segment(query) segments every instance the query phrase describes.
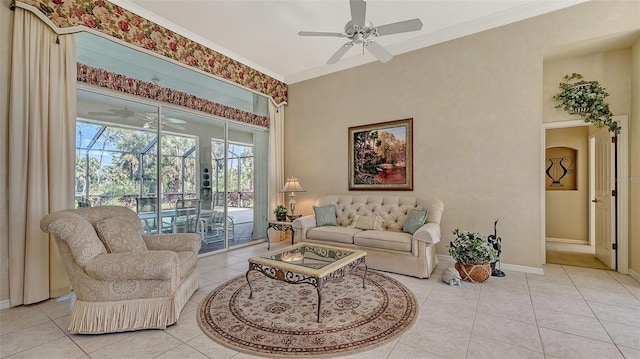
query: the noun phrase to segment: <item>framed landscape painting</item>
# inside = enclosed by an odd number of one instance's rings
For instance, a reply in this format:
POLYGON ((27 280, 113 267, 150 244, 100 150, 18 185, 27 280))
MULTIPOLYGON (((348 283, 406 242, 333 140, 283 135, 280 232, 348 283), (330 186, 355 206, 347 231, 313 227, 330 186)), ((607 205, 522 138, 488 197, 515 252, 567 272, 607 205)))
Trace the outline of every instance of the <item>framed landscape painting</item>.
POLYGON ((349 127, 349 190, 413 190, 412 143, 412 119, 399 120, 354 127, 349 127))

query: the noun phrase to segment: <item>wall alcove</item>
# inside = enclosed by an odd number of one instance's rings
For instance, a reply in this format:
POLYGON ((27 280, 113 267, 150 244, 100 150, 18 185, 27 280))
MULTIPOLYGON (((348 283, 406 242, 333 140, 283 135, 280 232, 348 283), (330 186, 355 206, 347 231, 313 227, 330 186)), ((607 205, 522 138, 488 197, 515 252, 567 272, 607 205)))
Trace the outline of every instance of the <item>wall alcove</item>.
POLYGON ((578 151, 572 148, 559 146, 557 147, 550 147, 546 149, 545 166, 545 190, 577 190, 577 159, 578 151))

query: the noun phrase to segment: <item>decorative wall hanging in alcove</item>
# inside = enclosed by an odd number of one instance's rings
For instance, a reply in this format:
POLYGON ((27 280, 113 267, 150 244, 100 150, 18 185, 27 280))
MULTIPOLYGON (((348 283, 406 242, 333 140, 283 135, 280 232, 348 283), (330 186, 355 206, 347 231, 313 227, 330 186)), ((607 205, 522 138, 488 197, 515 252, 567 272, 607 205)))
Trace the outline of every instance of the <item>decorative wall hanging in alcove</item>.
POLYGON ((577 162, 577 151, 578 150, 566 147, 551 147, 546 149, 545 172, 546 172, 545 183, 546 190, 577 190, 577 176, 576 172, 577 162))

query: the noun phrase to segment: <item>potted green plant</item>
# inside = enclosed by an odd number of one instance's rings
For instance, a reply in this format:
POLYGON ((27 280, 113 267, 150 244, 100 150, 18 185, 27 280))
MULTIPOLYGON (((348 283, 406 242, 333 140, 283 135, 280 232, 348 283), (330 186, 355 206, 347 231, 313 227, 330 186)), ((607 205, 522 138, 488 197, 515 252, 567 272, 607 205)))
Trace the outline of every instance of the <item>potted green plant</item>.
POLYGON ((607 127, 609 131, 616 134, 620 134, 620 127, 617 122, 612 120, 612 114, 609 108, 609 104, 603 100, 609 95, 598 81, 584 81, 582 75, 577 73, 564 76, 564 81, 559 84, 561 91, 553 96, 554 100, 559 103, 554 108, 561 108, 570 114, 578 115, 586 122, 591 123, 599 128, 607 127))
POLYGON ((275 214, 277 220, 280 221, 286 221, 287 208, 282 205, 278 205, 275 209, 273 213, 275 214))
POLYGON ((475 282, 485 282, 491 275, 491 268, 490 263, 497 260, 498 252, 487 240, 487 238, 478 233, 463 231, 456 229, 453 232, 455 239, 449 243, 449 254, 456 262, 455 267, 460 274, 463 280, 475 282))

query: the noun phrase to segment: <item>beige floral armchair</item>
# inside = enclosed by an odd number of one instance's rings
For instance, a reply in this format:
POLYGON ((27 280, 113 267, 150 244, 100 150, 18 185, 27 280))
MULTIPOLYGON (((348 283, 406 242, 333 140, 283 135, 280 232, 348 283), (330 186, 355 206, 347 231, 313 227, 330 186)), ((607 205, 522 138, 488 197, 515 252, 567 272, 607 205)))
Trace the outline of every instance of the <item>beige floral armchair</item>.
POLYGON ((60 211, 44 216, 39 224, 42 230, 55 236, 58 247, 77 298, 72 310, 69 329, 71 333, 91 334, 126 331, 150 328, 163 328, 176 322, 182 309, 199 286, 199 270, 197 263, 201 243, 200 236, 191 233, 144 235, 137 213, 125 207, 113 206, 104 206, 60 211))

